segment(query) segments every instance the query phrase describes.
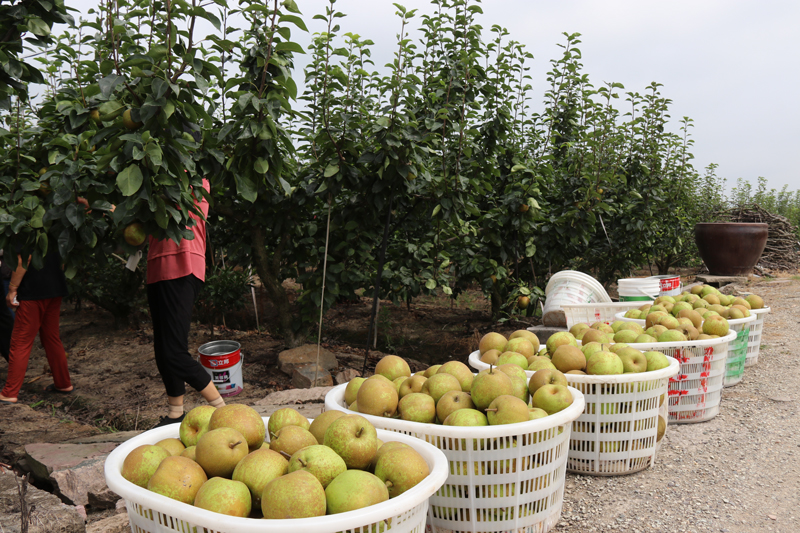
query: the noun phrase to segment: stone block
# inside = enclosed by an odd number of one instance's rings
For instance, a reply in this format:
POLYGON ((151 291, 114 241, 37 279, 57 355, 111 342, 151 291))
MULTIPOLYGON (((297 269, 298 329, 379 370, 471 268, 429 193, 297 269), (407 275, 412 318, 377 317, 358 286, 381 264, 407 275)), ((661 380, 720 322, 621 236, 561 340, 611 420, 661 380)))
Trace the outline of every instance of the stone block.
MULTIPOLYGON (((308 403, 306 404, 299 404, 288 406, 296 410, 297 412, 310 419, 319 416, 324 410, 324 403, 308 403)), ((277 410, 287 407, 287 405, 279 405, 271 404, 269 405, 254 405, 253 408, 263 417, 270 416, 277 410)))
POLYGON ((120 513, 88 525, 86 528, 86 533, 126 533, 131 531, 129 517, 127 513, 120 513))
POLYGON ((87 491, 88 505, 95 509, 111 509, 116 507, 117 502, 121 499, 119 495, 112 491, 105 485, 99 490, 91 490, 87 491))
MULTIPOLYGON (((308 344, 303 346, 281 352, 278 357, 278 365, 280 370, 288 375, 293 375, 295 367, 302 365, 312 364, 316 363, 318 347, 312 344, 308 344)), ((319 363, 322 368, 329 372, 338 366, 338 362, 334 354, 323 348, 319 348, 319 363)))
POLYGON ((312 363, 295 366, 292 373, 292 383, 295 388, 323 387, 333 386, 333 379, 331 375, 322 365, 318 366, 312 363))
POLYGON ((353 378, 361 376, 360 372, 354 369, 350 368, 346 368, 345 370, 336 374, 335 380, 337 384, 341 384, 350 382, 353 378))
MULTIPOLYGON (((84 520, 75 507, 65 504, 56 496, 27 484, 25 500, 30 513, 28 529, 28 533, 82 533, 86 532, 84 520)), ((14 473, 9 471, 0 471, 0 531, 7 533, 21 533, 21 509, 18 486, 22 484, 22 479, 16 477, 14 473)))
POLYGON ((25 446, 26 458, 36 479, 50 482, 64 499, 75 505, 89 505, 89 492, 101 495, 106 488, 104 473, 104 461, 109 452, 117 446, 113 443, 67 444, 36 443, 25 446))
POLYGON ((326 395, 333 387, 329 386, 327 387, 316 387, 304 389, 290 389, 282 391, 278 391, 270 394, 261 400, 254 402, 254 405, 277 405, 281 407, 294 404, 315 402, 322 403, 326 395))

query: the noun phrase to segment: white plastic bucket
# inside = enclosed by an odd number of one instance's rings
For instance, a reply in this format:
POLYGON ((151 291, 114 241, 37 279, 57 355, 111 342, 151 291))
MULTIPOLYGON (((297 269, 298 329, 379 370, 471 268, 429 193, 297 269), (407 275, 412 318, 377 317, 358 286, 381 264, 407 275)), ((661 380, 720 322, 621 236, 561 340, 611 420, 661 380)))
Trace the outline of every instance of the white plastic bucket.
POLYGON ((225 397, 234 396, 240 393, 243 389, 242 367, 243 359, 239 342, 221 340, 202 344, 198 350, 200 363, 209 375, 211 379, 221 396, 225 397))
POLYGON ((680 295, 681 289, 681 283, 680 276, 676 275, 660 275, 658 276, 651 276, 650 279, 655 279, 659 280, 660 286, 660 296, 675 296, 680 295))
POLYGON ((748 345, 745 366, 746 367, 754 365, 758 362, 763 328, 765 316, 771 311, 769 307, 751 310, 750 312, 756 316, 756 320, 750 323, 748 345))
POLYGON ((566 316, 561 306, 569 304, 610 303, 611 301, 602 285, 590 276, 580 272, 567 270, 558 272, 551 277, 545 289, 546 297, 543 312, 543 324, 547 326, 563 327, 567 325, 566 316))
POLYGON ((618 289, 619 299, 621 302, 636 301, 646 301, 653 300, 660 295, 661 287, 659 280, 654 278, 625 278, 618 280, 618 289))

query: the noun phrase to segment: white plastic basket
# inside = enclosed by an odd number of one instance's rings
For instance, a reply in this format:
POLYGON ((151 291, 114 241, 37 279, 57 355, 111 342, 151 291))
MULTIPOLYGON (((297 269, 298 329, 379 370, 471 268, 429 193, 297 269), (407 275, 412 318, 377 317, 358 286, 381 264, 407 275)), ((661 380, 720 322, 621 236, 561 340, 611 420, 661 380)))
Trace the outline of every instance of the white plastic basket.
POLYGON ((641 351, 659 351, 677 360, 681 365, 678 375, 670 379, 668 395, 669 411, 669 423, 683 423, 702 422, 712 419, 718 414, 726 368, 729 343, 737 338, 736 331, 730 331, 726 336, 713 339, 667 343, 639 343, 631 345, 641 351))
POLYGON ((631 309, 637 309, 643 305, 648 304, 652 304, 652 300, 645 302, 627 302, 595 303, 571 304, 562 304, 561 308, 564 312, 566 316, 566 322, 568 329, 578 323, 587 323, 591 325, 596 322, 603 322, 610 324, 615 321, 618 313, 624 313, 631 309))
MULTIPOLYGON (((680 364, 676 359, 669 357, 671 365, 664 369, 643 373, 633 373, 618 375, 586 375, 566 374, 569 385, 579 390, 584 394, 586 406, 583 414, 573 423, 568 465, 568 470, 576 473, 596 475, 617 475, 633 473, 649 467, 655 461, 657 442, 657 426, 659 413, 667 420, 668 413, 667 402, 659 400, 667 394, 669 379, 679 374, 680 364)), ((480 361, 480 351, 475 351, 469 355, 469 365, 481 371, 490 366, 480 361)), ((525 371, 529 380, 534 371, 525 371)))
MULTIPOLYGON (((446 482, 430 499, 428 523, 434 533, 502 532, 527 533, 543 533, 551 530, 560 519, 571 425, 584 409, 583 393, 571 387, 573 404, 562 411, 543 418, 517 424, 477 427, 459 427, 428 424, 364 415, 375 426, 413 436, 433 444, 443 452, 449 461, 449 476, 446 482)), ((326 396, 325 409, 351 412, 344 405, 345 383, 334 388, 326 396)))
POLYGON ((758 358, 760 350, 761 340, 765 316, 772 311, 767 306, 766 308, 751 310, 751 314, 755 314, 756 320, 750 323, 749 328, 749 336, 745 366, 746 367, 754 365, 758 362, 758 358))
MULTIPOLYGON (((757 315, 752 312, 751 316, 738 319, 732 319, 728 320, 730 330, 737 333, 737 337, 729 344, 725 375, 723 381, 723 386, 727 387, 735 385, 741 382, 746 364, 746 359, 749 349, 749 338, 752 324, 757 320, 757 315)), ((616 315, 616 319, 626 321, 635 322, 644 327, 645 323, 645 319, 624 318, 624 312, 616 315)), ((638 349, 639 345, 632 345, 638 349)))
MULTIPOLYGON (((162 439, 178 437, 179 424, 174 424, 145 432, 123 443, 108 456, 105 463, 105 476, 108 487, 125 499, 133 533, 283 533, 293 530, 309 533, 333 533, 347 530, 360 533, 379 531, 398 533, 425 533, 429 497, 439 489, 447 478, 447 462, 443 453, 429 444, 404 435, 378 430, 378 438, 384 441, 400 441, 413 447, 426 460, 431 473, 413 488, 388 501, 355 511, 320 517, 286 520, 272 520, 232 517, 216 513, 179 502, 137 486, 122 477, 121 470, 124 459, 133 449, 144 444, 154 444, 162 439)), ((263 417, 265 427, 269 417, 263 417)))
POLYGON ((676 359, 669 357, 670 367, 648 372, 617 375, 585 375, 565 374, 569 384, 584 393, 586 406, 582 415, 573 423, 567 470, 575 473, 604 476, 630 474, 643 470, 654 464, 660 443, 657 437, 659 416, 668 422, 668 407, 667 396, 669 380, 678 374, 681 366, 676 359))

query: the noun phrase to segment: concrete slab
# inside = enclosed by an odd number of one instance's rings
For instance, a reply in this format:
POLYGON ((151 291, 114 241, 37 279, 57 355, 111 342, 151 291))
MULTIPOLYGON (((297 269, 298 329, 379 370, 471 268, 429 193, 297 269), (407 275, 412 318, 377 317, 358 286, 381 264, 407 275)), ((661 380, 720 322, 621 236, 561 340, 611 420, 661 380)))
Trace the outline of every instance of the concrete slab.
POLYGON ((565 327, 543 326, 533 326, 526 329, 529 331, 532 331, 536 335, 539 340, 542 347, 546 342, 549 337, 555 333, 569 330, 565 327))

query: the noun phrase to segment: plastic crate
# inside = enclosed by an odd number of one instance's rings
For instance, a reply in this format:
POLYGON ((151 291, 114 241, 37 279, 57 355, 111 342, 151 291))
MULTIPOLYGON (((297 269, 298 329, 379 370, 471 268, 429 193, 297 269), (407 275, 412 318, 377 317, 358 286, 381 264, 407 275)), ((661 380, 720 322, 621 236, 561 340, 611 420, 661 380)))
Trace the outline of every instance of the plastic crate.
POLYGON ((766 315, 772 311, 768 306, 767 308, 752 310, 749 312, 756 315, 756 320, 749 325, 749 336, 745 366, 746 367, 754 365, 758 362, 758 358, 760 350, 761 340, 763 330, 764 320, 766 315))
MULTIPOLYGON (((584 394, 586 406, 583 414, 573 423, 568 464, 568 470, 575 473, 595 475, 616 475, 629 474, 645 469, 654 463, 657 451, 657 428, 659 414, 667 420, 668 412, 666 398, 670 378, 679 374, 680 363, 669 356, 670 364, 668 368, 650 372, 615 375, 587 375, 565 374, 569 384, 584 394)), ((487 363, 480 362, 478 350, 469 355, 469 364, 480 371, 490 367, 487 363)), ((525 371, 529 380, 534 371, 525 371)))
MULTIPOLYGON (((414 436, 432 444, 443 452, 449 462, 449 478, 430 500, 428 523, 434 533, 502 532, 543 533, 551 530, 560 519, 571 425, 584 409, 583 393, 570 387, 574 402, 567 409, 544 418, 516 424, 478 427, 454 427, 363 415, 377 427, 414 436)), ((325 409, 351 412, 344 405, 345 383, 334 388, 326 396, 325 409)))
POLYGON ((616 320, 616 313, 624 313, 631 309, 636 309, 653 301, 647 302, 623 302, 601 303, 562 304, 561 307, 565 314, 567 327, 569 328, 578 323, 587 323, 591 325, 596 322, 603 322, 610 324, 616 320))
MULTIPOLYGON (((179 425, 174 424, 145 432, 123 443, 108 455, 105 464, 105 476, 108 487, 125 499, 132 533, 283 533, 293 530, 305 533, 333 533, 347 530, 356 533, 383 531, 395 533, 425 533, 429 497, 439 489, 448 477, 445 455, 433 446, 414 438, 378 429, 378 438, 385 442, 398 441, 406 443, 420 453, 430 467, 430 474, 413 488, 388 501, 355 511, 319 517, 287 520, 272 520, 232 517, 197 508, 141 488, 122 477, 121 470, 124 459, 133 449, 144 444, 154 444, 162 439, 178 437, 179 425)), ((269 417, 263 417, 265 427, 269 417)))

